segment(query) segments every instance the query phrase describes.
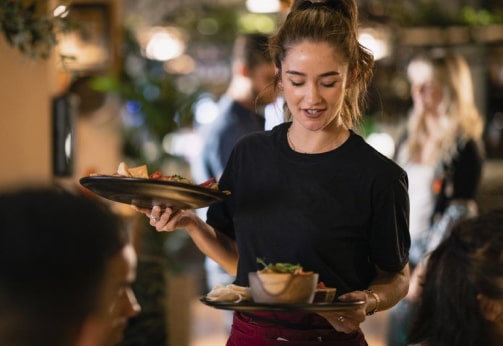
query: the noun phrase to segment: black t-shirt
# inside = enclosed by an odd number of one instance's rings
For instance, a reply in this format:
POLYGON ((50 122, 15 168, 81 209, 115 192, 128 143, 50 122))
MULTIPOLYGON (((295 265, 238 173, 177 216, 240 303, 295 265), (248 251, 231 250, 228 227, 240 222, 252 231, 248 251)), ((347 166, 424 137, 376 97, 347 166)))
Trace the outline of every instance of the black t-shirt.
POLYGON ((399 166, 373 149, 359 136, 352 132, 348 140, 340 147, 330 152, 319 154, 303 154, 292 151, 287 142, 286 132, 291 123, 284 123, 267 132, 254 134, 244 137, 235 147, 220 181, 220 188, 233 193, 223 202, 209 207, 207 223, 237 241, 240 256, 236 284, 248 287, 248 273, 262 268, 255 259, 261 258, 268 262, 288 262, 301 264, 306 271, 316 271, 327 286, 337 287, 339 294, 367 287, 375 276, 374 264, 385 271, 397 272, 407 264, 410 239, 408 228, 409 207, 406 174, 399 166))
POLYGON ((475 199, 481 179, 482 173, 482 169, 484 158, 482 144, 472 139, 465 141, 458 140, 456 153, 452 159, 448 162, 442 163, 442 187, 440 192, 437 197, 434 214, 442 214, 452 200, 459 199, 475 199))

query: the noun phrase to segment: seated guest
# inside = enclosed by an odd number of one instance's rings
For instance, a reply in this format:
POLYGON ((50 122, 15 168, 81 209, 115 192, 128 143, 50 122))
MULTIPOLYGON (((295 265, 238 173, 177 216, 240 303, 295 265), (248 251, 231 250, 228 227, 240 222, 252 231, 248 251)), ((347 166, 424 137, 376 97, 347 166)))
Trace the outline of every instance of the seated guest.
POLYGON ((129 241, 127 232, 121 221, 104 206, 86 198, 48 187, 32 187, 0 192, 0 315, 0 345, 20 346, 112 346, 120 342, 126 321, 139 312, 139 306, 130 287, 136 272, 136 254, 129 241))
POLYGON ((423 279, 424 287, 418 312, 409 334, 409 343, 433 346, 441 345, 474 346, 483 345, 492 346, 501 345, 503 338, 503 208, 460 223, 453 228, 452 232, 429 256, 426 266, 426 273, 423 279))

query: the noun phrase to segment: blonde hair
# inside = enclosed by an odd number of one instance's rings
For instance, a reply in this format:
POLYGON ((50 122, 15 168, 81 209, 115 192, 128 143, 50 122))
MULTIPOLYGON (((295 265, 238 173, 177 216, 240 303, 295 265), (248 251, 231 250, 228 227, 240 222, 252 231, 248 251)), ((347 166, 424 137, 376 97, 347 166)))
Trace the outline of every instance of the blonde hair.
MULTIPOLYGON (((427 159, 427 163, 434 164, 440 160, 449 161, 456 153, 458 141, 465 142, 471 139, 477 141, 481 138, 483 130, 483 120, 475 104, 472 78, 469 67, 465 59, 458 54, 450 52, 439 55, 426 55, 415 58, 408 65, 408 74, 409 80, 414 81, 414 73, 420 65, 431 68, 430 78, 440 85, 442 90, 442 104, 445 122, 443 126, 444 132, 440 138, 431 157, 427 159)), ((424 114, 415 107, 409 116, 407 127, 408 137, 398 158, 398 162, 411 161, 417 161, 420 155, 424 141, 427 136, 427 132, 424 114)))

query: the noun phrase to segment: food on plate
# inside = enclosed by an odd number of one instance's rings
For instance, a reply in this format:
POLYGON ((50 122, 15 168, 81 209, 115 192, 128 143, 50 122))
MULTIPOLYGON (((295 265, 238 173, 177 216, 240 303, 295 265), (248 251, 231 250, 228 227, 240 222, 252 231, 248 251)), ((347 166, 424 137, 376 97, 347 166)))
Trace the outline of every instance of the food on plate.
POLYGON ((160 171, 156 171, 154 172, 148 176, 149 179, 179 182, 189 184, 193 184, 193 182, 189 179, 177 174, 166 176, 160 171))
POLYGON ((145 165, 138 166, 136 167, 130 168, 123 162, 122 161, 119 165, 117 172, 118 175, 131 177, 140 178, 149 178, 147 166, 145 165))
POLYGON ((211 301, 228 302, 232 302, 236 303, 244 301, 250 301, 251 299, 250 291, 248 287, 244 287, 232 284, 226 286, 220 285, 215 286, 206 296, 206 299, 211 301))
POLYGON ((271 263, 267 264, 263 259, 257 258, 258 263, 265 267, 260 271, 263 273, 279 273, 302 274, 310 274, 313 272, 303 272, 303 268, 300 264, 282 263, 281 262, 277 263, 271 263))
POLYGON ((190 184, 194 184, 191 180, 183 177, 177 174, 166 176, 160 171, 158 170, 150 174, 149 173, 146 165, 129 168, 125 162, 121 162, 118 167, 117 171, 115 175, 127 177, 139 178, 159 180, 180 182, 190 184))
POLYGON ((257 262, 263 265, 264 269, 254 272, 249 272, 250 291, 254 302, 261 303, 283 303, 287 304, 304 303, 312 303, 314 298, 315 291, 318 284, 318 274, 311 271, 305 273, 301 265, 288 263, 276 263, 266 264, 262 259, 258 258, 257 262))
MULTIPOLYGON (((120 162, 117 171, 112 175, 114 176, 147 179, 165 181, 170 181, 177 182, 194 185, 193 181, 178 174, 169 175, 165 175, 159 170, 153 171, 155 172, 149 174, 148 169, 146 164, 134 167, 128 167, 125 162, 120 162)), ((198 186, 216 190, 220 189, 214 177, 213 177, 197 185, 198 186)), ((98 174, 92 172, 91 176, 97 176, 98 174)), ((221 191, 227 194, 231 194, 227 191, 221 191)))

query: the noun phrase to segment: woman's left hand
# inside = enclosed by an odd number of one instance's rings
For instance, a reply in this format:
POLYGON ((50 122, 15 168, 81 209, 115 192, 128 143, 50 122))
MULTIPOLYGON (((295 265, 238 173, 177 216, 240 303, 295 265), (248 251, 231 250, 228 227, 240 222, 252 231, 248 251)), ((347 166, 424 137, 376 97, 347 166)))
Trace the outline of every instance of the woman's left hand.
POLYGON ((327 312, 321 312, 318 314, 326 319, 333 326, 335 330, 348 334, 360 330, 360 324, 366 319, 366 308, 368 301, 368 295, 363 291, 353 291, 340 296, 337 300, 346 302, 355 301, 365 301, 365 303, 353 309, 349 309, 341 311, 327 312))

